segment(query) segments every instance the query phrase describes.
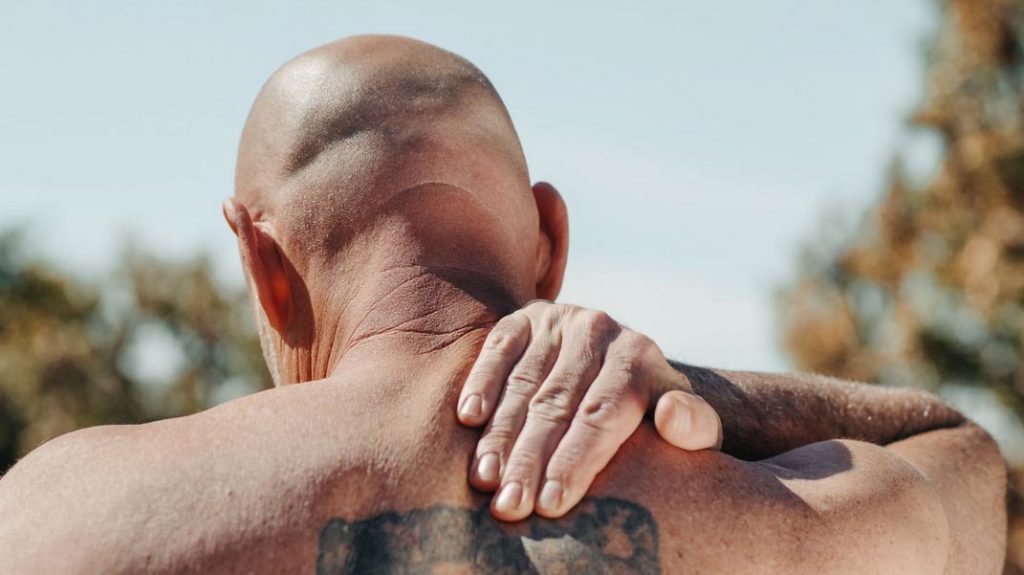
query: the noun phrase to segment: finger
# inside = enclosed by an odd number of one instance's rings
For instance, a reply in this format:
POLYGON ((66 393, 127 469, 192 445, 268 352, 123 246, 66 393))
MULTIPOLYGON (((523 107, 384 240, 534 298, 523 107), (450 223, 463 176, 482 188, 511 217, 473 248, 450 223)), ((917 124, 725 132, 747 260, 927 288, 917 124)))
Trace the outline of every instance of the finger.
POLYGON ((509 454, 525 420, 529 403, 552 368, 561 342, 553 325, 553 318, 542 318, 533 328, 530 343, 512 370, 503 386, 493 414, 477 445, 476 454, 470 469, 470 484, 477 489, 488 491, 496 489, 509 454))
POLYGON ((600 370, 613 323, 605 314, 586 312, 579 315, 571 329, 567 331, 567 338, 550 373, 536 394, 530 401, 526 419, 510 453, 501 478, 501 487, 492 504, 492 513, 499 519, 510 521, 521 519, 533 512, 541 477, 551 456, 575 415, 580 402, 600 370))
POLYGON ((695 394, 677 390, 666 393, 659 398, 654 415, 655 427, 662 438, 671 444, 686 450, 720 449, 722 441, 722 425, 717 412, 702 398, 695 394))
POLYGON ((585 495, 598 473, 604 469, 621 446, 639 426, 647 409, 649 394, 637 380, 640 376, 633 366, 625 365, 610 351, 604 366, 582 401, 571 425, 554 452, 546 469, 537 504, 537 511, 540 515, 551 518, 561 517, 575 506, 585 495))
POLYGON ((492 413, 503 386, 515 364, 519 360, 531 339, 531 325, 529 319, 522 313, 517 312, 501 319, 489 333, 461 391, 458 403, 458 419, 462 424, 475 427, 484 424, 492 413))

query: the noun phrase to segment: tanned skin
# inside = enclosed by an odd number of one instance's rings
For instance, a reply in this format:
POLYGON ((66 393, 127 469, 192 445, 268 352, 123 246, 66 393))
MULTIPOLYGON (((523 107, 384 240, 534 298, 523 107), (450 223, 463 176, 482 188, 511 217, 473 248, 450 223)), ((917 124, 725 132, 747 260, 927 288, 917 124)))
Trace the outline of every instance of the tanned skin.
MULTIPOLYGON (((640 423, 644 407, 657 404, 652 417, 659 433, 667 442, 691 450, 694 445, 721 446, 723 453, 771 468, 783 479, 814 480, 827 476, 830 464, 846 469, 844 450, 850 440, 884 446, 928 480, 923 487, 936 493, 950 522, 949 545, 934 552, 945 558, 944 573, 997 573, 1005 548, 1005 468, 989 436, 931 394, 915 390, 883 388, 807 374, 782 375, 712 370, 666 361, 655 343, 599 313, 569 305, 535 302, 502 319, 492 330, 462 391, 461 406, 471 394, 482 394, 485 409, 476 419, 459 416, 465 424, 492 417, 478 445, 469 480, 479 490, 505 490, 511 482, 527 485, 526 492, 537 492, 537 485, 559 484, 561 497, 551 502, 527 497, 512 511, 491 505, 496 516, 512 520, 534 511, 547 517, 560 517, 585 495, 594 478, 640 423), (566 377, 539 358, 556 354, 556 364, 589 365, 596 356, 603 362, 599 375, 566 377), (485 453, 496 453, 501 463, 498 479, 484 481, 476 469, 485 453), (521 405, 523 396, 531 398, 528 407, 521 405)), ((825 497, 856 497, 853 492, 829 491, 835 483, 800 484, 825 497)), ((846 488, 886 488, 855 481, 846 488)), ((890 517, 873 520, 878 524, 895 521, 890 517)), ((870 569, 863 561, 854 570, 870 569)))
MULTIPOLYGON (((274 75, 257 100, 242 136, 235 198, 225 204, 225 215, 236 235, 260 325, 262 345, 278 387, 194 415, 145 425, 90 428, 55 439, 31 453, 0 480, 0 572, 393 573, 996 573, 1001 560, 1005 471, 991 438, 930 396, 884 391, 817 378, 725 373, 681 367, 679 405, 658 404, 663 435, 672 436, 673 409, 693 409, 686 393, 694 391, 719 413, 725 452, 679 450, 643 424, 627 439, 578 505, 508 524, 491 517, 489 497, 470 489, 465 479, 480 435, 455 419, 460 390, 479 354, 501 349, 487 339, 497 321, 535 298, 555 298, 564 272, 567 235, 565 208, 552 186, 530 184, 511 123, 486 79, 464 60, 426 44, 394 37, 357 37, 303 54, 274 75), (865 415, 889 422, 876 429, 865 415)), ((599 435, 621 433, 619 414, 651 406, 655 392, 621 385, 612 403, 563 405, 564 426, 590 426, 599 435)), ((605 338, 603 362, 630 367, 614 374, 620 384, 634 382, 644 369, 665 369, 648 340, 620 326, 605 338)), ((551 354, 519 357, 521 393, 545 390, 551 354)), ((523 473, 514 512, 521 513, 540 485, 523 473)), ((564 342, 592 339, 565 322, 559 332, 564 342)), ((539 400, 520 416, 537 421, 539 400)))

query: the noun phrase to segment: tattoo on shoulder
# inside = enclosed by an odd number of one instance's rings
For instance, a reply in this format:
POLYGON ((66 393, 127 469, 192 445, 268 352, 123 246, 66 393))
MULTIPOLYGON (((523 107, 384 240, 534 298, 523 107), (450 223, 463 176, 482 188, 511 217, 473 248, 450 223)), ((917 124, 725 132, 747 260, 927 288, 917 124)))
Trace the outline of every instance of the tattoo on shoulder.
POLYGON ((518 523, 502 523, 492 518, 487 507, 473 509, 439 506, 400 513, 388 512, 351 522, 338 518, 329 519, 320 530, 316 574, 422 574, 445 573, 486 574, 660 574, 657 526, 650 512, 637 504, 617 498, 587 498, 563 519, 550 520, 534 516, 518 523))

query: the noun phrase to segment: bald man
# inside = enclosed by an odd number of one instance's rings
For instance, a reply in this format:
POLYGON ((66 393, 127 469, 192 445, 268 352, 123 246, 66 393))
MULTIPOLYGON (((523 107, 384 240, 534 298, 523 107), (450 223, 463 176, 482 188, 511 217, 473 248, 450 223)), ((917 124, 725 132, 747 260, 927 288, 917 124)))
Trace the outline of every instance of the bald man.
POLYGON ((224 213, 237 237, 266 359, 277 387, 192 416, 143 425, 90 428, 50 441, 17 464, 0 482, 0 573, 215 573, 997 573, 1005 535, 1003 463, 989 436, 929 395, 871 388, 813 377, 717 372, 667 364, 653 343, 597 313, 530 300, 556 297, 566 262, 566 210, 554 187, 529 183, 525 162, 508 115, 487 79, 465 59, 403 37, 348 38, 301 55, 273 75, 256 100, 243 132, 234 195, 224 213), (658 408, 662 421, 707 421, 707 404, 721 417, 723 450, 683 451, 662 440, 648 424, 626 431, 618 455, 611 457, 624 430, 665 390, 649 381, 673 381, 684 394, 658 408), (494 500, 467 485, 467 468, 481 489, 499 489, 494 500), (491 421, 483 439, 455 418, 473 426, 491 421), (600 466, 611 460, 595 481, 591 448, 600 466))

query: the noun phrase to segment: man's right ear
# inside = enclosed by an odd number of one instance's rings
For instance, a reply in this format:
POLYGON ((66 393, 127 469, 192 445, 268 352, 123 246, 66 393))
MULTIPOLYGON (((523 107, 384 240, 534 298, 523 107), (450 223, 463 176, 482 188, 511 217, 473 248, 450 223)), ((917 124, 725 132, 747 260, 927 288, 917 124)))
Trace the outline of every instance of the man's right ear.
POLYGON ((560 290, 567 261, 568 241, 568 218, 566 206, 561 196, 553 186, 546 182, 538 182, 532 188, 539 216, 539 240, 536 250, 535 291, 538 298, 554 301, 560 290))
POLYGON ((290 285, 284 263, 284 259, 275 237, 273 228, 268 222, 254 222, 244 204, 232 198, 227 198, 222 205, 224 217, 238 239, 243 269, 271 326, 280 333, 284 332, 289 320, 291 305, 290 285))

